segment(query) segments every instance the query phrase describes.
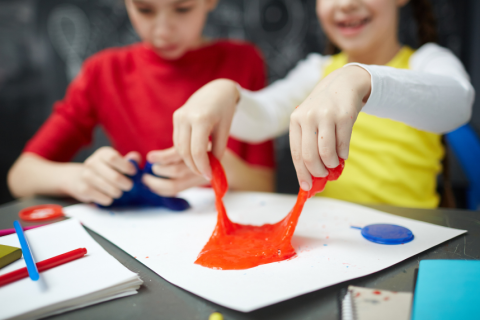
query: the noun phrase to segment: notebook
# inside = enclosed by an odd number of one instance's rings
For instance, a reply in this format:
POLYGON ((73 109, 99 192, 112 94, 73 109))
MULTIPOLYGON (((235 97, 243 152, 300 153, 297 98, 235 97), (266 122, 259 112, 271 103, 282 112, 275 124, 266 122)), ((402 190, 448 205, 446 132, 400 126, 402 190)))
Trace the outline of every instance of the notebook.
POLYGON ((480 261, 452 260, 423 260, 420 263, 414 298, 412 318, 414 320, 429 319, 433 320, 454 319, 460 319, 464 320, 475 319, 480 319, 480 310, 479 306, 480 298, 480 261))
MULTIPOLYGON (((78 248, 87 248, 87 255, 81 258, 40 273, 40 280, 35 282, 27 278, 11 283, 0 288, 0 319, 36 319, 80 308, 101 302, 135 294, 143 282, 136 273, 131 272, 97 244, 76 219, 69 219, 46 226, 26 231, 25 232, 36 262, 41 261, 78 248)), ((0 244, 19 247, 19 242, 16 234, 0 237, 0 244)), ((24 260, 20 259, 1 269, 0 275, 26 266, 24 260)))
POLYGON ((382 290, 352 286, 348 286, 348 291, 342 301, 342 320, 382 320, 386 319, 393 320, 410 320, 410 313, 412 301, 412 293, 382 290))

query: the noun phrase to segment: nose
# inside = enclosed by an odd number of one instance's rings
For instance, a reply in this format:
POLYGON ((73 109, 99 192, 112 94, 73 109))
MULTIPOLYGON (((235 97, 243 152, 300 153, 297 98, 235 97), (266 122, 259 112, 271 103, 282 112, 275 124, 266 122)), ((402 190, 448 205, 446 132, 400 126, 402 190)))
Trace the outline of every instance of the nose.
POLYGON ((356 10, 359 8, 361 0, 337 0, 336 3, 339 9, 345 12, 351 12, 356 10))
POLYGON ((153 27, 153 37, 154 45, 162 45, 166 41, 168 41, 172 36, 175 28, 174 26, 174 22, 172 18, 168 12, 162 12, 157 15, 153 27))

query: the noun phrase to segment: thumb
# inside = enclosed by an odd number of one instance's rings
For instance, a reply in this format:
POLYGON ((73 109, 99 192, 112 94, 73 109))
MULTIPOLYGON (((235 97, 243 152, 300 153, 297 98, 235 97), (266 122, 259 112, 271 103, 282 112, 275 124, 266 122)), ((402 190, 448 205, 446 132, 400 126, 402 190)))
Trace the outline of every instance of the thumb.
POLYGON ((138 163, 140 163, 142 159, 140 153, 135 151, 132 151, 128 153, 123 157, 128 160, 133 160, 138 163))
POLYGON ((176 150, 175 147, 172 147, 167 149, 150 151, 147 155, 147 160, 151 163, 159 163, 163 165, 167 165, 175 163, 176 163, 184 161, 182 159, 176 150))

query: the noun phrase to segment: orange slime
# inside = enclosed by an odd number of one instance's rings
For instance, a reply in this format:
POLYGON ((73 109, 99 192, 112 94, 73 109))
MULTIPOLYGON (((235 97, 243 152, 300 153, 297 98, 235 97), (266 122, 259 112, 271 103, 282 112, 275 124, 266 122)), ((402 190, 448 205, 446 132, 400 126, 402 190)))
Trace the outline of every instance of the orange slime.
POLYGON ((273 224, 267 224, 260 226, 244 225, 232 222, 228 217, 222 199, 228 189, 228 185, 222 165, 210 152, 209 157, 213 175, 212 184, 216 198, 216 207, 218 214, 216 226, 209 240, 194 263, 210 268, 222 270, 233 270, 246 269, 264 264, 286 260, 297 254, 291 244, 291 239, 306 200, 324 189, 326 182, 338 179, 344 167, 344 160, 340 158, 340 165, 333 169, 328 169, 329 175, 323 178, 313 178, 313 188, 309 191, 300 190, 294 207, 286 217, 277 223, 273 224))

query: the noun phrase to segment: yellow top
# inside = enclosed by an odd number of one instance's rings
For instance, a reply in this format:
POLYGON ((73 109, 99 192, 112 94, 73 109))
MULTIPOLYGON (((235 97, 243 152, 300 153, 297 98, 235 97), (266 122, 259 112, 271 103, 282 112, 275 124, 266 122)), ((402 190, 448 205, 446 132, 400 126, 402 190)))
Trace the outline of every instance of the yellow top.
MULTIPOLYGON (((380 203, 408 207, 414 207, 433 208, 438 206, 439 197, 436 191, 436 177, 441 169, 441 160, 445 154, 440 135, 416 129, 400 122, 374 116, 361 112, 353 128, 349 156, 343 173, 339 179, 328 183, 323 193, 318 195, 359 203, 380 203)), ((399 52, 386 66, 405 69, 409 69, 409 59, 414 52, 410 47, 404 46, 399 52)), ((324 70, 324 76, 343 66, 347 63, 347 56, 342 53, 333 56, 330 63, 324 70)))

